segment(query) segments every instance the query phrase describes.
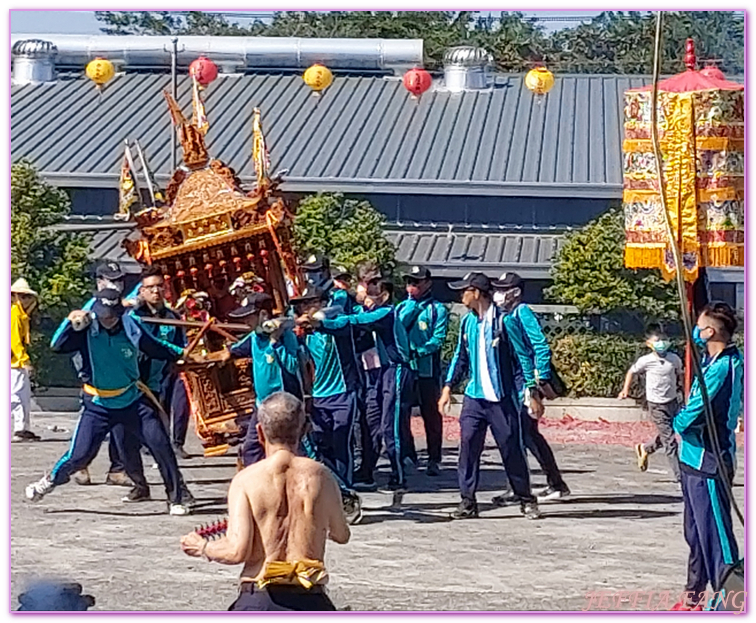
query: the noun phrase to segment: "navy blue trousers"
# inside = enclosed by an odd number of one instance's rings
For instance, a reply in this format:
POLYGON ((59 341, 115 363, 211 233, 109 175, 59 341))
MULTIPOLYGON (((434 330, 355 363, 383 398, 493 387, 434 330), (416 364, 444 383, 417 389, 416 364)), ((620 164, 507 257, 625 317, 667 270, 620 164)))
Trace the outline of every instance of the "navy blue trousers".
POLYGON ((536 501, 531 491, 529 472, 523 445, 520 419, 520 415, 510 403, 490 402, 465 396, 460 415, 460 425, 461 433, 458 477, 461 497, 472 502, 476 501, 476 492, 479 484, 480 460, 484 447, 487 430, 490 427, 514 493, 527 502, 536 501))
POLYGON ((403 431, 408 425, 412 404, 412 387, 414 380, 414 372, 405 364, 392 364, 384 369, 382 380, 382 393, 383 397, 381 427, 384 442, 391 467, 390 483, 406 485, 406 476, 402 462, 402 458, 407 455, 402 452, 403 431))
POLYGON ((353 479, 353 465, 352 438, 353 424, 357 414, 357 398, 355 392, 346 392, 335 396, 313 398, 311 415, 312 431, 312 437, 321 455, 331 463, 340 477, 350 487, 353 479))
POLYGON ((181 447, 185 444, 190 417, 190 412, 188 398, 186 388, 181 377, 177 375, 173 379, 167 391, 166 396, 170 398, 166 411, 170 414, 171 420, 171 440, 174 445, 181 447))
POLYGON ((428 457, 430 462, 441 463, 443 434, 443 419, 438 407, 441 391, 441 378, 417 378, 417 388, 420 410, 426 434, 428 457))
POLYGON ((356 479, 365 482, 372 482, 374 472, 383 444, 383 437, 381 425, 383 407, 382 403, 383 399, 382 388, 383 369, 379 368, 365 370, 365 388, 364 411, 360 411, 361 452, 362 450, 361 463, 356 479))
POLYGON ((147 487, 139 451, 140 443, 140 422, 138 414, 138 401, 123 409, 109 409, 95 404, 91 396, 85 394, 82 399, 82 411, 76 426, 69 449, 54 466, 51 473, 52 482, 56 485, 62 485, 69 481, 72 474, 88 466, 96 457, 105 438, 111 432, 111 442, 117 445, 117 453, 121 457, 125 471, 137 486, 147 487))
POLYGON ((154 406, 146 397, 139 401, 137 410, 140 422, 140 438, 143 445, 147 447, 157 464, 164 483, 168 500, 173 504, 180 504, 182 500, 182 494, 185 488, 168 432, 162 422, 154 406))
POLYGON ((698 595, 707 589, 707 584, 711 584, 713 590, 718 591, 725 573, 731 564, 739 560, 738 548, 733 531, 730 503, 724 485, 720 479, 687 469, 681 466, 681 482, 684 505, 684 535, 690 549, 686 590, 698 595))
POLYGON ((520 415, 523 434, 523 439, 525 447, 531 452, 546 476, 548 486, 561 491, 568 489, 563 479, 552 450, 540 431, 538 425, 538 421, 529 415, 527 404, 520 407, 520 415))
POLYGON ((242 463, 245 468, 265 458, 265 453, 264 448, 260 442, 256 429, 257 419, 257 410, 255 409, 250 417, 247 431, 240 450, 242 463))

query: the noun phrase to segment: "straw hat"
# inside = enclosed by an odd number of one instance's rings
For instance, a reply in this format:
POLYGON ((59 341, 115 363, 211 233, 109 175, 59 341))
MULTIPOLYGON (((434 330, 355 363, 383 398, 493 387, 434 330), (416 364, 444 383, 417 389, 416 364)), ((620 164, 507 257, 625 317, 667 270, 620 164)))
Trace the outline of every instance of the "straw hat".
POLYGON ((37 292, 31 289, 27 281, 23 278, 18 278, 11 286, 11 293, 30 295, 35 297, 39 296, 37 292))

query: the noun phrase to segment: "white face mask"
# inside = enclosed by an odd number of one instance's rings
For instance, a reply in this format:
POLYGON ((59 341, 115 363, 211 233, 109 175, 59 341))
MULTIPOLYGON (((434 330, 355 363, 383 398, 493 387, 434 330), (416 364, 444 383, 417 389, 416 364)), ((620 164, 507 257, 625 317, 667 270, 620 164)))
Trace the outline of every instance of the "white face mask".
POLYGON ((494 303, 499 307, 503 307, 506 303, 507 297, 505 293, 501 291, 495 291, 493 297, 494 303))

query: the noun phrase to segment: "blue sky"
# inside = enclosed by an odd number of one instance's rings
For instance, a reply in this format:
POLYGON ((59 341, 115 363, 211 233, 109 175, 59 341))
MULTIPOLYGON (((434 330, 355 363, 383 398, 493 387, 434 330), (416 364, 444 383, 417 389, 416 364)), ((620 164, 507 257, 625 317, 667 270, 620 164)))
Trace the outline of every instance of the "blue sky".
MULTIPOLYGON (((42 33, 73 34, 101 34, 99 29, 100 23, 94 18, 94 11, 71 11, 39 10, 30 11, 20 10, 11 10, 11 33, 27 33, 31 34, 42 33)), ((600 14, 598 10, 566 11, 525 11, 526 15, 551 17, 568 16, 590 16, 600 14)), ((577 25, 574 21, 561 22, 549 21, 543 24, 548 30, 577 25)), ((248 23, 250 19, 239 19, 239 23, 248 23)), ((250 11, 239 11, 244 14, 250 11)))

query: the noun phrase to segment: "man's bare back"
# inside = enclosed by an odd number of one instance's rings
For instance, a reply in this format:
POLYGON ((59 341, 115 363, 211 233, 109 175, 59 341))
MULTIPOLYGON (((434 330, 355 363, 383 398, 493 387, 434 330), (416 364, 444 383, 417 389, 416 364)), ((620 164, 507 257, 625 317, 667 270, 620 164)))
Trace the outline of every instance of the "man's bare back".
POLYGON ((351 538, 338 485, 328 470, 318 462, 295 455, 302 438, 305 417, 302 402, 292 395, 278 391, 265 399, 259 409, 256 431, 265 449, 266 458, 248 467, 234 477, 229 488, 228 501, 229 516, 225 536, 216 541, 209 541, 195 531, 181 538, 181 547, 186 554, 225 564, 244 564, 239 597, 229 610, 335 610, 321 585, 327 583, 327 575, 323 562, 327 538, 344 545, 351 538))
POLYGON ((348 543, 350 532, 343 513, 340 493, 337 485, 326 468, 314 460, 296 456, 287 450, 279 450, 270 457, 245 469, 235 477, 232 486, 237 483, 246 499, 247 507, 251 513, 252 529, 252 547, 241 577, 243 581, 260 580, 264 569, 264 563, 277 561, 324 560, 326 539, 330 538, 338 543, 348 543))
POLYGON ((323 561, 327 537, 339 544, 347 543, 351 532, 344 516, 338 485, 325 467, 309 458, 298 457, 288 449, 280 448, 265 459, 246 468, 234 477, 229 488, 228 500, 229 516, 226 536, 218 541, 207 542, 194 532, 182 538, 182 546, 187 554, 197 556, 204 555, 214 561, 226 564, 245 564, 240 581, 256 581, 262 578, 266 562, 295 562, 303 560, 323 561))

